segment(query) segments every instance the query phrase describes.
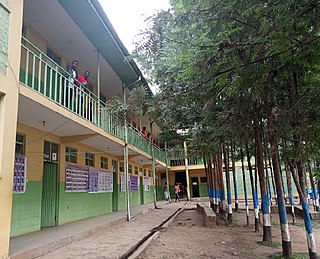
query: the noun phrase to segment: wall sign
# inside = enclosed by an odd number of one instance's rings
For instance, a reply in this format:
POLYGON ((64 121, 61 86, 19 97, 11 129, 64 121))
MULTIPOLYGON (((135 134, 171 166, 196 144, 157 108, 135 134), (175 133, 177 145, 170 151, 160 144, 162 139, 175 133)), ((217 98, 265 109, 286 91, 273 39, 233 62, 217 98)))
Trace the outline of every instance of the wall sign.
POLYGON ((15 193, 25 193, 26 187, 26 173, 27 163, 27 159, 25 156, 21 155, 17 155, 15 156, 14 169, 13 189, 14 194, 15 193))
POLYGON ((66 182, 65 191, 68 192, 87 192, 88 188, 89 168, 70 165, 66 165, 66 182))
POLYGON ((144 191, 150 191, 150 178, 145 176, 144 179, 144 191))
POLYGON ((138 180, 138 176, 134 175, 130 175, 130 190, 133 191, 138 191, 139 184, 138 180))

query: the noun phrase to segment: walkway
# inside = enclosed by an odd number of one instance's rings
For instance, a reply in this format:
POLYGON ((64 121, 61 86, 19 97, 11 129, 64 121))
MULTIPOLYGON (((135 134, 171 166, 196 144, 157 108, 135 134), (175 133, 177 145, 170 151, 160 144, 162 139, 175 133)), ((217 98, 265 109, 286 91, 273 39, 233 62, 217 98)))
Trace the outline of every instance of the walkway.
POLYGON ((126 253, 131 249, 145 237, 150 235, 150 231, 160 225, 173 215, 186 204, 186 201, 167 203, 169 202, 158 202, 159 209, 153 209, 153 203, 139 206, 132 208, 131 213, 134 218, 130 222, 126 221, 126 210, 116 212, 97 217, 87 219, 70 223, 60 226, 44 229, 40 231, 16 237, 11 238, 10 245, 10 257, 15 259, 20 258, 26 259, 31 258, 52 258, 56 259, 63 258, 127 258, 126 253))

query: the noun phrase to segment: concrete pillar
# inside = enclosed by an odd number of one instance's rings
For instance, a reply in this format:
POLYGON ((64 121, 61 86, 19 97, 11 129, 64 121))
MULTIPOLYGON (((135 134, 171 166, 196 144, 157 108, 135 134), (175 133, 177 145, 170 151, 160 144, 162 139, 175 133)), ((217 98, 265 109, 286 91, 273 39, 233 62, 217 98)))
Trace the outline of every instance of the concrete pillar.
POLYGON ((21 45, 21 36, 23 5, 23 0, 15 1, 0 1, 0 26, 1 34, 0 49, 5 51, 5 55, 1 55, 0 62, 0 151, 0 258, 4 258, 8 257, 11 220, 12 200, 13 180, 16 134, 19 88, 19 76, 21 45))

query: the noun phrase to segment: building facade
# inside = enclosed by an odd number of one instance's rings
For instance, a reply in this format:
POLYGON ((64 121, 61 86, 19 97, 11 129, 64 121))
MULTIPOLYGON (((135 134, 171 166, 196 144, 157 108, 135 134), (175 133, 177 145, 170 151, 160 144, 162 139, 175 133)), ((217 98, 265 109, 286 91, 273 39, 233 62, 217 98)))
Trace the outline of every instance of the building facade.
MULTIPOLYGON (((94 0, 78 0, 76 6, 72 0, 0 0, 0 80, 0 258, 8 256, 9 238, 53 226, 108 213, 126 208, 128 197, 131 207, 154 201, 155 183, 160 184, 160 172, 166 168, 164 151, 140 134, 141 122, 150 130, 150 125, 147 117, 139 118, 132 117, 121 123, 106 111, 106 101, 116 96, 125 99, 134 86, 142 85, 147 93, 151 92, 137 65, 128 58, 128 52, 119 39, 98 1, 94 0), (86 83, 76 80, 88 70, 91 74, 86 83), (72 65, 76 59, 78 64, 77 71, 77 78, 73 77, 72 65)), ((160 129, 154 124, 152 133, 155 137, 160 129)))

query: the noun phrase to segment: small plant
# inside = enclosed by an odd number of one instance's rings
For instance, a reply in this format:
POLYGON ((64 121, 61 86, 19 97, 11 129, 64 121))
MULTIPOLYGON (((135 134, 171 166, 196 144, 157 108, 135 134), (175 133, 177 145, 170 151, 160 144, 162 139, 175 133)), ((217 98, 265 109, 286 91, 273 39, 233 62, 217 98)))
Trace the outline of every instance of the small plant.
MULTIPOLYGON (((299 252, 297 253, 293 253, 292 258, 295 259, 308 259, 309 257, 308 253, 305 253, 299 252)), ((271 256, 271 259, 284 259, 282 252, 281 253, 277 253, 271 256)))
POLYGON ((281 248, 281 244, 279 242, 269 241, 258 241, 257 244, 261 246, 265 246, 275 248, 281 248))

